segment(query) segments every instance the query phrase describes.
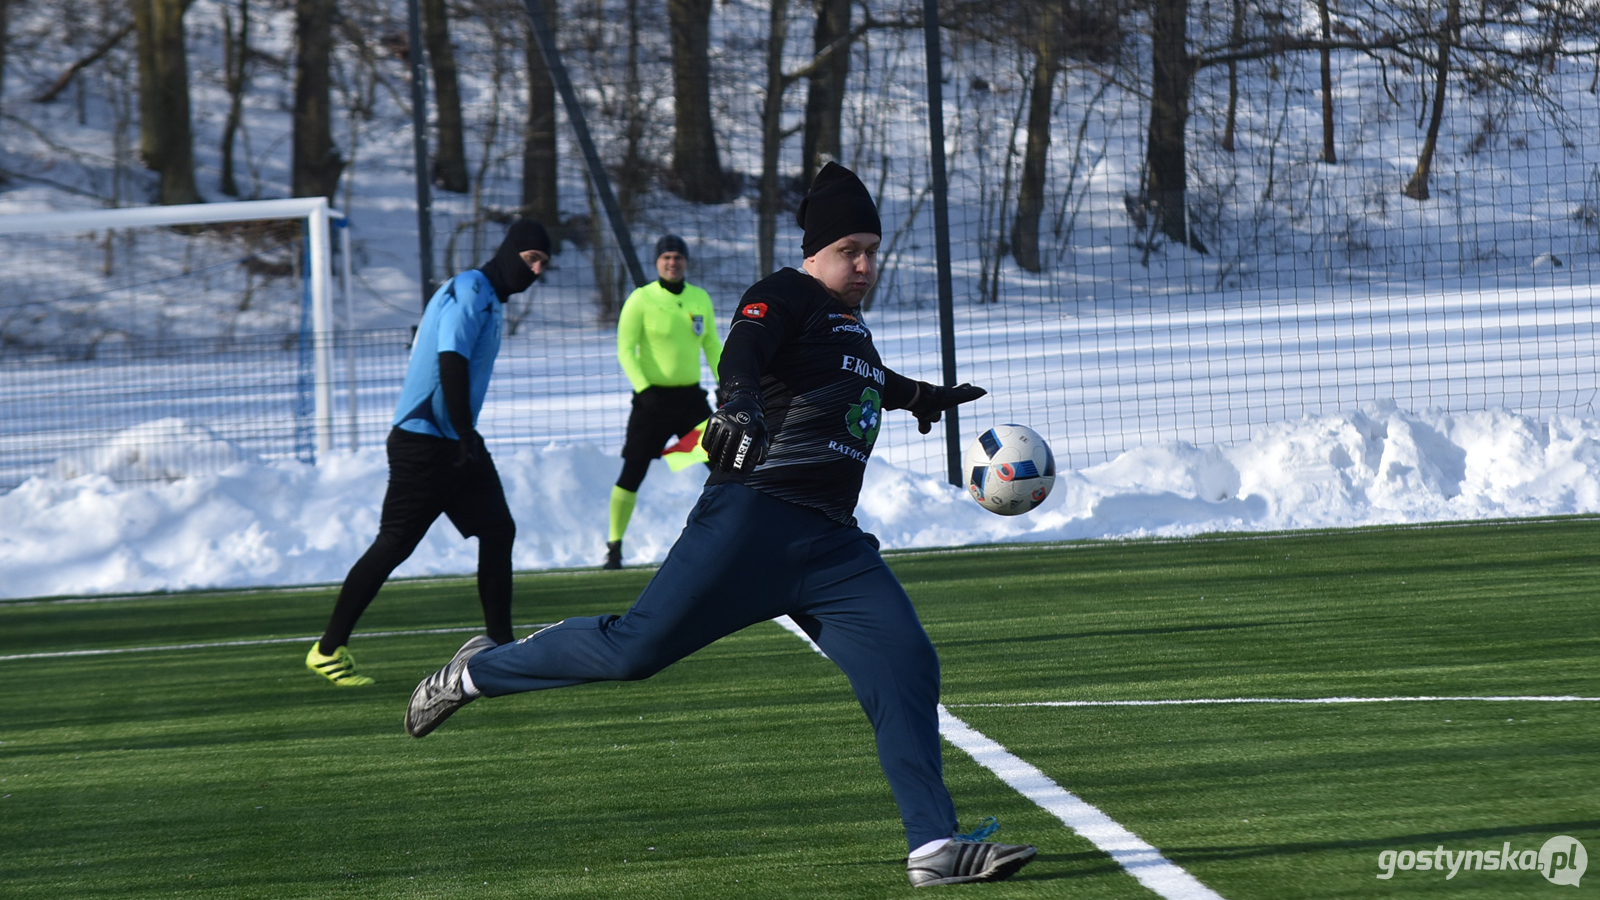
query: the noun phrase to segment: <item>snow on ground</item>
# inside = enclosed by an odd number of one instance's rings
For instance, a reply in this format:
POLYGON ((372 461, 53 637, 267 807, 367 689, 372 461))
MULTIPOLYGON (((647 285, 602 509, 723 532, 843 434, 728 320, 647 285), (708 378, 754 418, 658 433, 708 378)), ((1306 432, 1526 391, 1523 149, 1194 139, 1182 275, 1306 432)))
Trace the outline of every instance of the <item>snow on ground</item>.
MULTIPOLYGON (((1248 442, 1203 447, 1181 442, 1138 448, 1100 465, 1059 474, 1052 496, 1032 514, 1008 519, 987 513, 948 483, 873 460, 857 517, 890 548, 1311 528, 1600 512, 1600 419, 1557 416, 1541 421, 1497 410, 1459 414, 1408 411, 1376 402, 1336 414, 1262 426, 1248 442)), ((168 421, 130 430, 97 455, 81 455, 55 471, 77 477, 33 478, 0 498, 0 597, 20 597, 338 582, 375 535, 387 471, 381 448, 329 456, 320 466, 243 459, 219 474, 123 486, 110 476, 137 470, 140 437, 185 430, 185 423, 168 421)), ((514 450, 496 459, 519 530, 513 562, 518 570, 594 565, 603 557, 607 498, 619 465, 615 457, 588 444, 514 450)), ((628 565, 657 562, 666 554, 699 492, 704 470, 672 473, 658 461, 645 484, 625 543, 628 565)), ((396 576, 469 573, 476 567, 476 547, 441 519, 396 576)), ((155 464, 171 477, 183 464, 168 448, 155 464)), ((214 439, 195 431, 196 452, 219 453, 214 439)))

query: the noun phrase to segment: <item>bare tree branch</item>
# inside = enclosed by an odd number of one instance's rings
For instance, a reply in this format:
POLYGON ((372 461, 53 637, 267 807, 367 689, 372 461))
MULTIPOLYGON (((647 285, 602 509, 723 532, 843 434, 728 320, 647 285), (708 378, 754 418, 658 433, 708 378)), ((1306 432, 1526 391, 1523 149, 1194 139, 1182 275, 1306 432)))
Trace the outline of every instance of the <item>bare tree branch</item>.
POLYGON ((122 26, 88 54, 71 65, 47 88, 31 100, 36 103, 51 103, 67 87, 78 73, 97 62, 134 30, 134 23, 130 21, 122 26))

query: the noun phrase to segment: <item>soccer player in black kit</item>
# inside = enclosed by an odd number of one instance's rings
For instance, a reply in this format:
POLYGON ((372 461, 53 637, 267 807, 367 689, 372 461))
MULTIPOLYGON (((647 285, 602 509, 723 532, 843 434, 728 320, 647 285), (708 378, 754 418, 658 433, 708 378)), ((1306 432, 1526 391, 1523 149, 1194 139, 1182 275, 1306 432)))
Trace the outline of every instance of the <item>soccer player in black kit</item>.
POLYGON ((1033 858, 1035 847, 982 841, 959 833, 954 805, 943 781, 938 720, 939 662, 905 592, 879 555, 877 540, 856 527, 853 512, 884 410, 907 409, 925 435, 945 410, 984 395, 982 388, 936 386, 901 376, 883 365, 858 308, 877 277, 876 255, 882 232, 878 212, 866 188, 851 171, 830 162, 817 176, 798 212, 805 256, 803 270, 785 268, 751 287, 738 304, 719 364, 721 407, 712 415, 704 441, 713 472, 683 531, 654 578, 626 614, 567 619, 517 642, 491 649, 470 640, 443 669, 418 684, 406 713, 407 731, 421 738, 470 700, 600 681, 644 679, 735 630, 784 615, 790 616, 845 673, 874 730, 880 763, 902 816, 909 846, 908 875, 914 886, 1003 879, 1033 858))

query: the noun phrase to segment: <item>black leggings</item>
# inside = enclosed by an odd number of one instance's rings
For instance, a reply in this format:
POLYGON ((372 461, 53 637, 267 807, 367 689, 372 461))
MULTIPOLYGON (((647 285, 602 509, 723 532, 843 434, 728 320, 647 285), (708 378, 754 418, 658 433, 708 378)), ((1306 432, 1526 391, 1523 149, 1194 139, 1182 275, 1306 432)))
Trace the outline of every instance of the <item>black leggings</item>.
MULTIPOLYGON (((326 654, 347 643, 358 620, 393 570, 408 558, 416 545, 416 540, 407 544, 394 535, 381 533, 372 545, 351 569, 343 585, 325 633, 320 642, 320 651, 326 654)), ((488 636, 501 645, 514 639, 511 620, 512 538, 508 536, 480 537, 477 584, 488 636)))
POLYGON ((388 441, 390 475, 379 532, 372 545, 348 573, 319 646, 324 655, 347 643, 357 621, 395 568, 410 556, 440 514, 447 515, 463 535, 479 537, 478 589, 488 636, 502 644, 513 640, 511 613, 512 549, 516 532, 494 464, 485 451, 481 461, 458 467, 453 464, 458 450, 457 442, 394 429, 388 441))
POLYGON ((637 492, 647 474, 651 460, 647 459, 625 459, 623 467, 615 485, 631 492, 637 492))

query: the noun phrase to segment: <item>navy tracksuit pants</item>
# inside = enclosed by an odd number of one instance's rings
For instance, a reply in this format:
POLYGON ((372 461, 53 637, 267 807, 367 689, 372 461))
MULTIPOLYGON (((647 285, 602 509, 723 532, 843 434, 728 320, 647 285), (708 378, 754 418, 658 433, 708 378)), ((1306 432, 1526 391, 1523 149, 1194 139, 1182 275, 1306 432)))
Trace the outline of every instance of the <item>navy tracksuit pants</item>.
POLYGON ((644 679, 718 639, 748 626, 787 614, 801 626, 846 675, 875 732, 879 760, 901 812, 910 848, 957 832, 953 803, 943 781, 938 721, 939 667, 937 656, 904 590, 878 554, 876 541, 855 526, 844 526, 819 513, 732 482, 706 488, 664 564, 626 614, 567 619, 530 637, 480 653, 468 663, 472 680, 486 697, 600 681, 644 679))

